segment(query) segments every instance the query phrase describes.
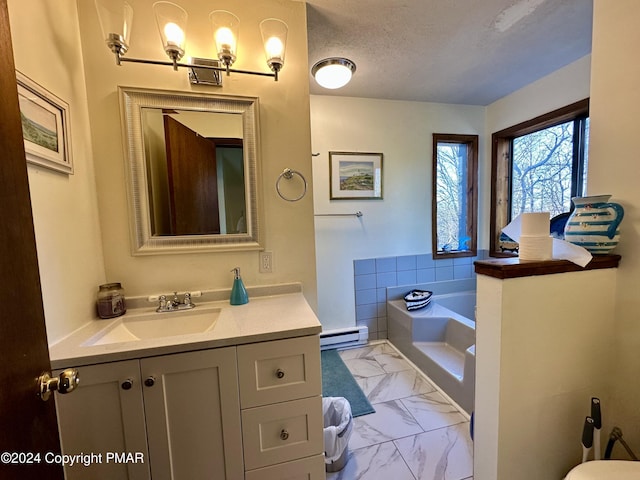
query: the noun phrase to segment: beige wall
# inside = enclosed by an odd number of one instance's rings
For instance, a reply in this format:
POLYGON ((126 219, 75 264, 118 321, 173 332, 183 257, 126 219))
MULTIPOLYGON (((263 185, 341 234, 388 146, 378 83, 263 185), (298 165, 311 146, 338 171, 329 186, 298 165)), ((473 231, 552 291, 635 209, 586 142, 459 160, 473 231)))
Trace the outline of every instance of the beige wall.
POLYGON ((487 106, 487 125, 488 135, 559 108, 589 97, 590 93, 590 81, 591 55, 587 55, 582 58, 502 98, 487 106))
MULTIPOLYGON (((637 250, 640 240, 638 179, 640 175, 640 164, 636 158, 633 142, 636 137, 636 108, 640 103, 640 62, 636 61, 635 45, 640 44, 640 33, 636 26, 640 13, 640 4, 634 0, 611 2, 596 0, 594 6, 593 47, 590 59, 590 82, 582 81, 589 56, 489 106, 487 110, 487 134, 561 106, 589 95, 591 124, 587 190, 589 194, 608 193, 625 208, 625 218, 621 225, 621 241, 615 252, 622 255, 620 267, 613 272, 615 278, 601 279, 599 285, 585 285, 580 293, 601 292, 601 285, 616 285, 615 302, 590 324, 602 329, 597 348, 605 348, 591 367, 604 381, 600 387, 584 391, 584 399, 595 393, 603 398, 604 440, 614 425, 621 427, 626 440, 637 453, 640 448, 640 411, 637 405, 640 389, 637 379, 640 368, 640 324, 637 313, 640 309, 640 298, 637 294, 640 260, 637 250)), ((482 471, 475 470, 478 479, 496 479, 497 458, 489 448, 498 448, 498 439, 487 429, 487 442, 477 441, 476 448, 486 449, 476 456, 482 471)), ((554 436, 546 429, 540 428, 538 432, 530 435, 529 445, 546 444, 554 436)), ((486 392, 496 392, 498 379, 479 365, 477 373, 482 382, 495 384, 486 392)), ((498 403, 485 403, 484 410, 497 415, 498 403)), ((628 458, 623 449, 617 445, 613 455, 619 458, 628 458)), ((487 340, 496 343, 500 335, 491 334, 487 340)), ((478 344, 485 333, 479 325, 478 344)), ((589 411, 581 405, 579 415, 586 415, 589 411)), ((483 359, 484 351, 478 346, 478 359, 483 359)), ((575 438, 579 441, 580 428, 576 425, 575 438)), ((479 415, 477 428, 481 430, 483 421, 479 415)), ((519 408, 517 399, 509 409, 519 408)), ((511 467, 520 466, 514 457, 511 467)), ((576 443, 575 462, 580 448, 576 443)), ((477 400, 482 401, 482 389, 477 400)), ((590 372, 583 372, 585 379, 590 372)))
MULTIPOLYGON (((640 177, 640 164, 637 151, 637 117, 640 104, 640 64, 636 49, 640 42, 640 30, 637 25, 640 18, 640 3, 636 0, 619 0, 615 2, 596 0, 594 4, 594 21, 591 84, 591 132, 588 189, 590 194, 606 193, 625 207, 625 217, 621 225, 621 241, 615 252, 623 256, 618 272, 615 312, 608 312, 606 320, 609 326, 616 334, 616 348, 608 354, 614 361, 610 372, 612 384, 612 403, 602 407, 605 418, 622 429, 625 439, 636 453, 640 455, 640 409, 637 404, 640 393, 640 382, 638 378, 640 370, 640 296, 638 292, 640 276, 640 192, 638 188, 640 177)), ((614 452, 624 458, 628 458, 622 448, 617 446, 614 452)))
MULTIPOLYGON (((97 285, 106 281, 122 281, 130 294, 152 293, 158 290, 222 288, 231 285, 230 268, 239 264, 248 285, 302 281, 308 298, 314 307, 316 288, 312 193, 299 203, 282 202, 274 191, 274 181, 285 166, 299 170, 311 181, 305 5, 282 0, 228 1, 225 6, 239 14, 243 25, 238 68, 264 69, 257 23, 270 15, 284 19, 290 26, 289 49, 280 82, 244 76, 226 77, 227 84, 216 92, 261 97, 263 193, 266 216, 266 248, 274 253, 275 273, 258 274, 258 253, 241 253, 132 257, 129 252, 120 121, 116 85, 140 86, 190 91, 185 73, 149 66, 127 65, 118 68, 101 40, 92 1, 79 1, 79 15, 73 2, 62 0, 8 0, 17 69, 69 102, 75 174, 68 177, 29 165, 29 173, 49 341, 57 340, 94 316, 94 298, 97 285)), ((610 192, 627 209, 618 252, 624 256, 617 274, 616 310, 611 313, 611 327, 616 332, 615 365, 611 370, 612 400, 603 410, 608 422, 621 426, 628 441, 638 450, 640 443, 640 415, 636 400, 640 394, 637 374, 640 369, 640 324, 637 318, 640 302, 636 293, 640 266, 637 250, 639 229, 637 181, 640 167, 631 144, 635 136, 636 107, 640 102, 640 62, 634 61, 640 34, 635 24, 640 15, 640 6, 635 0, 595 1, 591 88, 591 136, 588 192, 610 192)), ((150 12, 151 0, 136 1, 137 12, 130 56, 163 57, 150 12)), ((521 121, 544 112, 535 110, 544 98, 559 106, 584 97, 584 83, 572 86, 565 78, 558 84, 534 84, 537 93, 521 100, 531 108, 521 121)), ((193 0, 183 4, 190 12, 193 26, 189 29, 189 54, 211 56, 206 18, 209 7, 193 0)), ((487 134, 494 132, 505 118, 498 110, 515 107, 514 97, 487 108, 487 134)), ((568 67, 583 72, 584 63, 568 67)), ((377 149, 385 146, 371 143, 367 147, 377 149)))
MULTIPOLYGON (((610 355, 615 348, 614 337, 607 316, 613 309, 616 286, 616 269, 604 269, 500 280, 478 274, 477 330, 476 347, 477 360, 476 402, 475 409, 474 478, 478 480, 535 480, 564 478, 567 472, 581 461, 580 439, 585 416, 590 413, 590 400, 593 395, 600 397, 604 406, 611 406, 609 384, 611 368, 610 355), (589 295, 596 289, 598 295, 589 295)), ((603 418, 602 446, 606 445, 607 435, 612 425, 608 418, 603 418)))
MULTIPOLYGON (((278 83, 268 78, 239 75, 227 77, 223 88, 190 87, 185 71, 173 72, 170 68, 127 64, 118 68, 101 38, 94 2, 86 0, 8 0, 17 69, 70 103, 71 129, 75 174, 69 177, 29 166, 29 173, 49 343, 54 342, 95 317, 95 296, 99 283, 121 281, 128 295, 184 290, 230 288, 232 282, 231 267, 240 266, 247 286, 301 281, 309 303, 316 308, 316 287, 312 192, 295 204, 279 199, 273 184, 286 166, 301 171, 311 183, 311 170, 305 4, 286 0, 226 1, 225 6, 241 18, 238 68, 267 71, 258 24, 267 17, 279 17, 290 26, 285 65, 278 83), (130 254, 120 115, 116 91, 117 85, 252 96, 260 97, 262 182, 260 186, 265 213, 265 248, 273 252, 274 273, 258 274, 258 253, 213 253, 134 257, 130 254)), ((130 55, 155 59, 164 57, 151 9, 152 0, 135 1, 136 10, 130 55)), ((212 35, 207 20, 211 4, 190 0, 181 2, 190 15, 186 55, 213 56, 212 35)))
MULTIPOLYGON (((487 163, 483 170, 484 174, 480 181, 480 192, 484 192, 479 208, 481 216, 488 219, 490 215, 491 167, 491 134, 523 122, 586 98, 590 97, 590 80, 591 56, 588 55, 558 70, 487 106, 486 111, 486 126, 485 159, 487 163)), ((490 226, 488 221, 479 223, 481 230, 479 240, 483 248, 489 248, 490 235, 489 234, 490 226)))
MULTIPOLYGON (((31 79, 66 101, 69 105, 71 140, 75 173, 69 176, 30 165, 28 170, 48 337, 50 344, 71 332, 95 316, 95 297, 98 285, 105 282, 103 257, 94 176, 93 153, 90 140, 89 119, 75 3, 64 0, 9 0, 8 4, 16 68, 31 79)), ((5 212, 9 221, 11 212, 5 212)))
MULTIPOLYGON (((431 206, 432 133, 478 134, 481 153, 484 147, 484 107, 313 95, 311 99, 313 152, 320 154, 313 161, 315 213, 348 213, 363 212, 363 217, 315 217, 318 281, 319 317, 325 328, 341 328, 355 326, 355 305, 353 282, 353 260, 374 257, 423 254, 431 251, 431 206), (329 151, 372 152, 383 152, 383 200, 340 201, 330 200, 329 185, 329 151)), ((378 325, 379 331, 386 332, 386 325, 378 325)), ((480 153, 480 164, 484 160, 480 153)))
MULTIPOLYGON (((234 68, 267 71, 259 29, 260 20, 270 17, 281 18, 289 25, 289 33, 285 64, 277 83, 271 78, 242 75, 225 76, 223 88, 190 86, 185 70, 175 72, 167 67, 131 64, 116 66, 113 56, 103 43, 93 2, 79 2, 80 32, 82 39, 97 180, 97 189, 107 280, 122 282, 130 296, 179 290, 230 288, 232 281, 231 268, 240 266, 247 286, 301 281, 308 301, 315 307, 316 289, 312 199, 311 192, 300 202, 287 203, 277 196, 274 185, 279 174, 287 167, 299 170, 310 179, 311 172, 305 4, 281 0, 261 0, 249 2, 227 0, 224 7, 237 14, 241 23, 238 58, 234 68), (133 86, 184 91, 198 91, 259 97, 260 105, 262 174, 260 184, 265 212, 265 248, 273 253, 275 271, 271 274, 258 274, 258 252, 186 254, 132 257, 130 251, 120 115, 117 92, 117 86, 133 86)), ((130 51, 126 55, 139 58, 166 60, 152 13, 152 0, 136 1, 130 51)), ((213 8, 210 3, 193 0, 180 2, 189 14, 186 55, 211 57, 214 53, 208 15, 213 8)))
POLYGON ((311 100, 312 151, 321 154, 313 159, 315 213, 352 213, 360 209, 365 215, 361 218, 316 217, 315 224, 319 308, 317 313, 326 329, 355 326, 355 316, 352 260, 360 258, 418 254, 431 252, 431 225, 430 221, 432 132, 479 134, 479 216, 478 249, 489 249, 489 235, 491 152, 491 133, 589 97, 590 55, 579 60, 486 107, 312 95, 311 100), (330 150, 382 152, 384 156, 384 201, 329 201, 329 163, 328 154, 330 150), (416 208, 422 209, 424 215, 415 215, 416 208))

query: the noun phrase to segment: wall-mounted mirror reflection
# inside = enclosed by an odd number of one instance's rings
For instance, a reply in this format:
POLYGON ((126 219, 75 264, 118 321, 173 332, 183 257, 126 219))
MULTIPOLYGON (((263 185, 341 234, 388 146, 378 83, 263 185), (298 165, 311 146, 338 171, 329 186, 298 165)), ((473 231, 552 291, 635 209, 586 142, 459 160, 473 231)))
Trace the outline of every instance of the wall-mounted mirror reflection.
POLYGON ((127 157, 134 254, 169 253, 199 250, 259 249, 258 224, 257 159, 257 99, 121 88, 120 92, 128 153, 127 157))
POLYGON ((151 230, 153 235, 180 235, 246 233, 242 115, 154 108, 142 108, 142 116, 146 165, 149 189, 151 230))

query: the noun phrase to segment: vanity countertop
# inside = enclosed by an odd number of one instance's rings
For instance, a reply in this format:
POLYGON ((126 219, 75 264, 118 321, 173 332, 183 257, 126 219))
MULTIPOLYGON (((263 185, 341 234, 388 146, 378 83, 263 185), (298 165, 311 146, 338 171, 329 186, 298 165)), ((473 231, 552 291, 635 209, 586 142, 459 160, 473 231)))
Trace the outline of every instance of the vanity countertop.
MULTIPOLYGON (((87 346, 83 345, 104 330, 119 322, 128 315, 154 312, 152 307, 130 310, 124 316, 106 320, 95 320, 49 347, 52 368, 56 369, 190 351, 319 334, 322 329, 321 324, 301 293, 289 293, 285 294, 251 298, 248 304, 237 306, 231 306, 228 301, 220 301, 201 303, 194 309, 219 308, 220 312, 215 326, 209 331, 201 333, 87 346)), ((158 314, 161 315, 179 315, 179 313, 158 314)))

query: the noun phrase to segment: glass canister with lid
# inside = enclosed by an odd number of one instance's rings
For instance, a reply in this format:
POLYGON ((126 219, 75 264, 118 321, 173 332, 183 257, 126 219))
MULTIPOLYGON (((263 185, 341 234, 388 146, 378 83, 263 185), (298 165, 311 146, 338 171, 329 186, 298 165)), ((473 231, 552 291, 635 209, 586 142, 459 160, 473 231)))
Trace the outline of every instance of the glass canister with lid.
POLYGON ((120 283, 107 283, 99 286, 99 290, 97 296, 97 306, 98 316, 103 319, 112 318, 123 315, 126 311, 124 291, 120 283))

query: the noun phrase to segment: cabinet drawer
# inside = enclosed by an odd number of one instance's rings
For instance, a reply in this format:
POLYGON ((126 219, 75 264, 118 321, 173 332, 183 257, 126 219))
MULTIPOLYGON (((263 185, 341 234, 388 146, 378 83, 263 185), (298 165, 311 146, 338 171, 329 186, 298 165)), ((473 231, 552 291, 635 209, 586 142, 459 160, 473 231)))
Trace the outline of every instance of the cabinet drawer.
POLYGON ((276 403, 283 401, 321 395, 321 377, 319 336, 310 336, 238 346, 238 360, 241 406, 247 408, 276 403))
POLYGON ((315 456, 294 461, 262 468, 246 472, 245 476, 245 480, 326 480, 324 455, 317 455, 315 456))
POLYGON ((248 409, 242 411, 242 427, 244 443, 245 469, 249 470, 315 455, 322 454, 324 447, 322 409, 322 398, 319 396, 248 409))

